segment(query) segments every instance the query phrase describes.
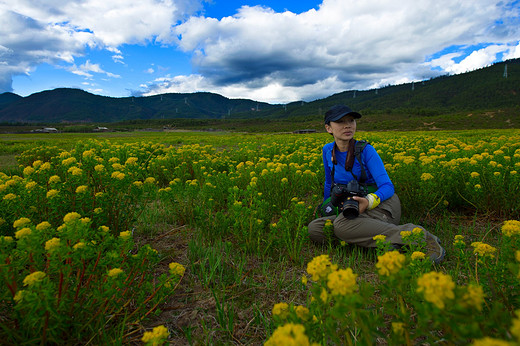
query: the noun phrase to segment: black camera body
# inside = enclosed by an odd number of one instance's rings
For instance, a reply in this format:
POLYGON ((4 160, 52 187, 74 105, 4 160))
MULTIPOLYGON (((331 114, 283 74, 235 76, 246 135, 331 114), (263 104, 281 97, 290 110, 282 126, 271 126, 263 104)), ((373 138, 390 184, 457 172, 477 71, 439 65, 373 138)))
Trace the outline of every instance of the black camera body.
POLYGON ((351 198, 355 196, 363 197, 367 195, 365 187, 361 185, 355 180, 350 180, 347 184, 343 184, 335 183, 332 188, 331 193, 331 204, 339 209, 343 214, 345 218, 349 219, 353 219, 359 216, 359 202, 351 198))

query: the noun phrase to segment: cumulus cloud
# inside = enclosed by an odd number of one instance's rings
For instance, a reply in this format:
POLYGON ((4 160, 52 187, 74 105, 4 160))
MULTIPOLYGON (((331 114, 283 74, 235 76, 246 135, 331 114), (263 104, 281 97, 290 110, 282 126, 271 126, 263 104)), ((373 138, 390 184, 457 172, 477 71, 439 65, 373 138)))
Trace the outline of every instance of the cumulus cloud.
POLYGON ((23 0, 3 0, 0 7, 0 92, 12 90, 12 76, 31 73, 38 64, 47 63, 60 66, 87 79, 99 74, 109 78, 120 77, 89 58, 83 65, 76 61, 88 51, 103 49, 111 53, 112 60, 126 67, 128 60, 120 50, 123 45, 144 45, 155 44, 180 50, 191 56, 193 75, 166 75, 174 69, 163 62, 151 61, 146 65, 153 65, 154 76, 164 75, 141 86, 141 90, 133 93, 148 95, 166 92, 210 91, 234 98, 248 98, 276 103, 303 100, 309 101, 346 90, 359 90, 425 79, 441 74, 463 72, 493 63, 498 58, 506 59, 520 57, 520 18, 517 0, 454 1, 450 0, 377 0, 323 0, 318 8, 297 14, 289 11, 277 12, 265 6, 243 6, 232 16, 219 19, 201 16, 203 0, 51 0, 45 1, 23 0))
MULTIPOLYGON (((349 89, 362 89, 428 78, 436 74, 462 72, 492 63, 498 53, 509 54, 512 48, 506 44, 520 40, 519 22, 518 11, 510 3, 487 0, 459 2, 448 0, 423 1, 405 0, 398 2, 391 0, 370 0, 364 1, 324 0, 319 9, 297 14, 288 11, 277 13, 268 8, 243 6, 235 15, 218 20, 214 18, 194 17, 175 27, 179 48, 193 54, 192 62, 197 72, 213 90, 230 90, 226 96, 232 97, 235 90, 251 91, 272 98, 271 94, 279 95, 280 100, 288 95, 311 99, 349 89), (481 42, 491 42, 491 45, 472 54, 457 64, 451 59, 461 54, 453 51, 428 63, 425 58, 450 46, 474 45, 481 42), (441 67, 442 71, 434 71, 434 67, 441 67), (328 88, 322 93, 318 87, 328 88)), ((159 84, 148 88, 160 92, 159 84)))
POLYGON ((88 60, 83 64, 78 67, 78 66, 74 65, 68 68, 68 70, 77 75, 83 76, 87 78, 91 78, 93 76, 92 73, 103 74, 109 77, 114 78, 121 78, 121 76, 108 72, 103 70, 99 64, 92 63, 88 60))
MULTIPOLYGON (((201 1, 181 0, 56 0, 45 1, 23 0, 5 0, 0 3, 0 48, 0 62, 6 63, 10 69, 0 69, 0 92, 12 89, 10 82, 15 75, 28 74, 41 63, 58 64, 73 64, 75 59, 85 54, 86 49, 105 49, 113 53, 113 60, 123 63, 123 57, 118 47, 124 44, 145 44, 149 42, 169 44, 174 38, 172 34, 172 26, 201 8, 201 1)), ((76 72, 89 74, 88 71, 76 70, 76 72)))

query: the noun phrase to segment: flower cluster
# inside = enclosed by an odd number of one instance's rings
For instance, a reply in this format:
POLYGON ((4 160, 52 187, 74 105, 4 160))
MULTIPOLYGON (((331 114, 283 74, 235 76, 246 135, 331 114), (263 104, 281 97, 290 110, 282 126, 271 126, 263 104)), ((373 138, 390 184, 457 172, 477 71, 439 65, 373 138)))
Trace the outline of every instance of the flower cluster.
POLYGON ((328 255, 321 255, 316 257, 312 261, 308 263, 307 268, 307 273, 312 276, 312 280, 317 281, 321 278, 326 278, 329 274, 337 269, 337 264, 332 264, 328 255))
POLYGON ((305 327, 300 324, 289 323, 282 326, 278 327, 272 335, 263 346, 289 346, 294 345, 305 346, 310 345, 308 337, 305 334, 305 327))
POLYGON ((476 256, 480 259, 487 258, 491 258, 491 259, 495 257, 494 254, 495 253, 497 249, 494 247, 488 244, 481 242, 474 242, 470 245, 475 248, 474 249, 473 251, 476 256))
POLYGON ((333 272, 328 275, 328 280, 327 285, 330 290, 332 295, 345 295, 350 294, 354 292, 358 289, 358 285, 356 283, 357 274, 354 274, 351 268, 341 269, 333 272))
POLYGON ((516 236, 520 236, 520 221, 516 220, 507 220, 509 221, 505 221, 501 229, 503 234, 508 237, 516 236))
POLYGON ((444 309, 446 302, 450 299, 454 299, 454 292, 455 284, 449 275, 437 272, 430 272, 423 275, 417 279, 418 288, 416 292, 423 293, 425 300, 435 305, 440 309, 444 309))
POLYGON ((185 269, 185 267, 179 263, 173 262, 169 264, 169 268, 170 274, 175 275, 181 276, 184 275, 185 269))
POLYGON ((162 325, 159 326, 156 327, 155 326, 151 332, 145 332, 141 340, 146 344, 144 345, 151 345, 155 346, 162 345, 167 339, 169 335, 167 328, 162 325))
POLYGON ((395 274, 400 271, 404 264, 406 259, 406 257, 398 251, 390 251, 378 257, 378 261, 376 264, 376 268, 378 269, 379 275, 384 276, 389 276, 395 274))

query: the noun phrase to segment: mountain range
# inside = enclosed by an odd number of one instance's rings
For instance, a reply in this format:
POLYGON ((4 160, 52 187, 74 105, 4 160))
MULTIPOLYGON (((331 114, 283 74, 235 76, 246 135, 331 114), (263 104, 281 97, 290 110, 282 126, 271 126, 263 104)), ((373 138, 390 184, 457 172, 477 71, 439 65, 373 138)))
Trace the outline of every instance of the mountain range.
POLYGON ((253 118, 282 119, 296 117, 321 117, 325 110, 334 104, 343 103, 365 114, 401 114, 428 116, 478 110, 517 109, 520 115, 520 59, 512 59, 470 72, 454 75, 447 75, 428 80, 367 90, 349 90, 310 102, 299 101, 286 104, 272 104, 246 99, 230 99, 220 95, 208 92, 186 93, 171 93, 142 97, 124 97, 118 98, 95 95, 79 89, 59 88, 40 92, 24 97, 9 92, 0 94, 0 122, 7 124, 12 123, 105 123, 145 119, 249 119, 253 118))

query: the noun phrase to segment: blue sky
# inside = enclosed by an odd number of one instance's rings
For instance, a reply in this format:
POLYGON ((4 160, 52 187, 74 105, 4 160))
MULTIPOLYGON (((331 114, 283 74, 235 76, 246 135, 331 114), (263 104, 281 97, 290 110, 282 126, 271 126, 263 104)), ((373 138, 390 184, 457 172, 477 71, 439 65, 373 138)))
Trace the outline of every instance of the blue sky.
POLYGON ((365 90, 384 86, 428 79, 443 74, 456 74, 487 66, 495 62, 520 57, 520 0, 506 1, 483 0, 475 1, 431 0, 322 0, 274 0, 270 1, 200 0, 0 0, 0 92, 13 92, 23 96, 58 87, 80 88, 95 94, 117 97, 150 95, 173 92, 214 92, 230 98, 246 98, 273 103, 285 103, 300 100, 310 101, 348 90, 365 90))

